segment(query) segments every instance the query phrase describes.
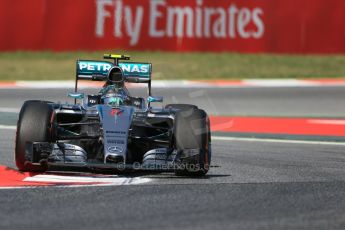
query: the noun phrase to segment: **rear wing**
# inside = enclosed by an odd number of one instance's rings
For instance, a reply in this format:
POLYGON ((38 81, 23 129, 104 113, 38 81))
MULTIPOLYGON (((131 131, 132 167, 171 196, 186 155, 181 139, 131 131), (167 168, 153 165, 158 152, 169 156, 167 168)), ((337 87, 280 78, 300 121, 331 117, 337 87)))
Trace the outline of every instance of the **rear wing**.
POLYGON ((126 62, 129 58, 129 56, 121 55, 109 54, 105 54, 104 57, 106 59, 113 59, 114 63, 107 61, 79 60, 77 60, 76 65, 76 77, 75 92, 77 92, 78 80, 83 80, 106 81, 107 79, 109 70, 113 67, 117 66, 121 68, 126 82, 137 83, 147 83, 149 96, 151 95, 151 83, 152 65, 151 63, 131 62, 126 62), (126 60, 121 62, 120 60, 126 60))
MULTIPOLYGON (((77 59, 76 70, 77 79, 103 81, 107 80, 108 73, 111 68, 115 66, 113 63, 105 61, 78 60, 77 59)), ((152 68, 152 64, 148 63, 128 62, 121 62, 117 65, 122 69, 126 82, 141 83, 149 83, 151 79, 152 68)))

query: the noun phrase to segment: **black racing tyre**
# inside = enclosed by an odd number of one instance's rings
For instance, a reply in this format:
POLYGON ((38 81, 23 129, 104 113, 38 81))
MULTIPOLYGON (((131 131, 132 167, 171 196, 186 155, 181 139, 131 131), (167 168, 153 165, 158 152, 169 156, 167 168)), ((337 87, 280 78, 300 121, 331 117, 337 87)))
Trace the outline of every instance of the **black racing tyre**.
MULTIPOLYGON (((38 101, 26 101, 23 105, 20 112, 19 117, 17 124, 17 128, 15 144, 15 161, 17 166, 20 171, 28 171, 32 172, 41 171, 45 171, 46 167, 38 165, 33 165, 26 159, 25 152, 26 141, 51 142, 52 140, 52 124, 54 117, 54 112, 52 107, 45 101, 38 101)), ((34 162, 39 162, 40 159, 34 159, 34 162)))
POLYGON ((184 168, 176 168, 175 174, 179 176, 201 176, 205 175, 208 171, 210 163, 211 157, 211 147, 210 124, 209 119, 205 111, 200 109, 195 109, 191 114, 184 111, 180 111, 175 114, 174 125, 174 146, 177 151, 181 152, 185 151, 189 149, 200 149, 200 153, 191 159, 187 158, 181 160, 182 166, 187 166, 184 168))
POLYGON ((193 110, 198 109, 198 107, 194 105, 186 104, 169 104, 164 107, 167 109, 171 109, 186 110, 192 109, 193 110))
POLYGON ((198 110, 198 107, 194 105, 188 104, 169 104, 165 106, 165 109, 171 109, 178 110, 180 114, 179 116, 187 117, 191 115, 192 115, 195 110, 198 110))
POLYGON ((30 103, 28 102, 32 103, 35 102, 46 103, 46 104, 50 103, 54 103, 55 102, 40 100, 29 100, 25 101, 23 105, 26 103, 30 103))

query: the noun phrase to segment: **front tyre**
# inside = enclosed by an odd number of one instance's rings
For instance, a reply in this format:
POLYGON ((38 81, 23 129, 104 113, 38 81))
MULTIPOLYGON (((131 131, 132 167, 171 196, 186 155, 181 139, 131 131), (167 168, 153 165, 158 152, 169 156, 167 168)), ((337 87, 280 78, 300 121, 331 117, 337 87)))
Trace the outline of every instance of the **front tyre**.
POLYGON ((52 142, 52 125, 54 117, 54 111, 52 107, 47 102, 41 101, 26 101, 23 105, 20 112, 18 121, 17 126, 16 138, 15 143, 15 161, 17 166, 20 171, 28 171, 30 172, 45 171, 46 167, 39 165, 33 165, 32 162, 39 162, 40 160, 35 155, 35 159, 28 159, 25 153, 25 147, 27 142, 52 142))
POLYGON ((180 157, 181 168, 177 167, 175 174, 179 176, 203 176, 208 172, 211 159, 211 147, 210 124, 209 119, 205 111, 200 109, 193 109, 192 111, 182 110, 175 114, 174 127, 174 142, 175 148, 178 152, 180 157))

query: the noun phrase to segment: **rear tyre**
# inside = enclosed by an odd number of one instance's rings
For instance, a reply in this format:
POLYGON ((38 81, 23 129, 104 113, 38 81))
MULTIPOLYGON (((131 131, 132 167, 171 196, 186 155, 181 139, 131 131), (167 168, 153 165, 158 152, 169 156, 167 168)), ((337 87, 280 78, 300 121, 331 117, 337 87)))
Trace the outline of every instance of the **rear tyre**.
POLYGON ((179 111, 175 114, 174 127, 174 142, 175 148, 181 155, 181 168, 175 169, 175 174, 179 176, 203 176, 208 172, 211 158, 211 148, 210 125, 208 117, 205 111, 200 109, 193 109, 192 111, 184 110, 179 111), (187 153, 191 149, 199 149, 199 152, 196 156, 195 153, 187 153))
POLYGON ((26 142, 31 142, 35 141, 40 142, 52 142, 52 124, 54 117, 54 112, 52 107, 44 101, 26 101, 23 105, 20 112, 18 121, 17 126, 16 138, 15 143, 15 161, 17 166, 20 171, 31 171, 29 172, 45 171, 47 167, 39 165, 34 165, 31 163, 40 161, 37 156, 34 157, 33 162, 26 158, 25 150, 26 142))

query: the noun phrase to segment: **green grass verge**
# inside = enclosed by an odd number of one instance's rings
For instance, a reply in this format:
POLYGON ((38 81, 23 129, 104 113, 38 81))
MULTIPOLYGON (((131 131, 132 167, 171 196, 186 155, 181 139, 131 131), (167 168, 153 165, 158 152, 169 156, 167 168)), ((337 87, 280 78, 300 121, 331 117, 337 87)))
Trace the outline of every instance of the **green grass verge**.
MULTIPOLYGON (((154 79, 233 79, 256 78, 330 78, 345 77, 345 55, 320 55, 316 56, 308 55, 289 55, 255 54, 219 53, 182 53, 160 52, 125 52, 125 54, 130 54, 133 61, 153 62, 154 79)), ((75 62, 76 58, 101 60, 104 52, 60 52, 56 53, 50 52, 4 52, 0 54, 0 80, 53 80, 74 79, 75 75, 75 62)))

